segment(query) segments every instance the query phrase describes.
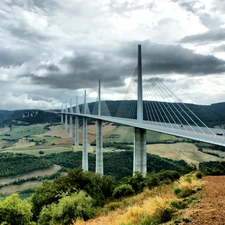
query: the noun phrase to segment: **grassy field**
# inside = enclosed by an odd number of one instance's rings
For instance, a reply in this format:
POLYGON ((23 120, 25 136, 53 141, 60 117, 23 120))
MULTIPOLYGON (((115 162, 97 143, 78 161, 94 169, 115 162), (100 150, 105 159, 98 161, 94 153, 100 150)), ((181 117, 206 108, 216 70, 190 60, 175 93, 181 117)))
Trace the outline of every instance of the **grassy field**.
POLYGON ((3 132, 0 136, 0 140, 4 139, 11 140, 18 140, 24 137, 29 136, 45 133, 46 131, 43 124, 37 124, 39 125, 22 126, 13 126, 12 131, 8 132, 3 132))
POLYGON ((6 178, 0 179, 0 183, 1 185, 3 184, 7 184, 18 180, 19 179, 26 179, 28 178, 42 176, 40 177, 51 175, 55 173, 59 170, 61 169, 61 167, 57 165, 54 165, 52 168, 44 170, 40 170, 28 173, 24 175, 15 177, 13 178, 6 178))
POLYGON ((177 143, 173 144, 157 144, 147 145, 147 152, 153 154, 160 155, 158 156, 163 157, 175 160, 184 160, 188 163, 192 163, 198 166, 199 162, 208 161, 221 161, 221 158, 214 156, 198 151, 196 146, 194 144, 188 143, 177 143))
MULTIPOLYGON (((123 126, 118 126, 108 132, 104 134, 104 138, 109 142, 133 142, 134 134, 134 129, 133 127, 123 126)), ((181 140, 183 139, 179 138, 169 135, 151 131, 147 131, 146 135, 147 135, 146 140, 147 142, 166 141, 181 140)))
POLYGON ((42 184, 42 182, 40 181, 28 181, 30 182, 26 182, 20 185, 12 185, 1 188, 0 191, 1 194, 7 194, 7 195, 17 192, 27 189, 32 188, 36 188, 34 187, 41 186, 42 184))

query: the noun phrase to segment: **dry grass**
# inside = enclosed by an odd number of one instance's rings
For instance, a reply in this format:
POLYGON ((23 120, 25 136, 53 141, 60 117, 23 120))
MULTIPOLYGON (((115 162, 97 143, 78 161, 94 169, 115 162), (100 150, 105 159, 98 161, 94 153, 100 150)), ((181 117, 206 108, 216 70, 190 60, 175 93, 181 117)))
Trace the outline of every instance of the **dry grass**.
POLYGON ((116 203, 120 206, 118 209, 113 211, 107 212, 107 206, 104 208, 107 215, 99 215, 94 219, 85 222, 81 220, 77 220, 73 225, 113 225, 130 224, 134 225, 140 223, 154 214, 159 210, 169 207, 171 201, 178 199, 174 192, 175 187, 184 188, 189 188, 195 190, 202 185, 201 180, 194 179, 190 177, 184 177, 177 182, 173 184, 157 187, 151 190, 147 189, 140 194, 132 197, 126 198, 116 203))
POLYGON ((217 161, 221 160, 220 158, 198 151, 196 146, 194 144, 188 143, 178 143, 174 144, 159 144, 147 145, 147 152, 153 154, 160 155, 158 156, 163 157, 175 160, 185 160, 188 164, 192 163, 198 166, 199 162, 207 161, 217 161))
POLYGON ((40 181, 28 181, 30 182, 26 182, 20 185, 12 185, 4 187, 0 189, 2 194, 10 194, 23 190, 30 188, 34 188, 38 186, 41 186, 42 184, 42 182, 40 181))
MULTIPOLYGON (((41 176, 39 177, 47 176, 51 175, 55 173, 62 168, 58 165, 54 165, 52 168, 43 170, 39 170, 25 174, 25 175, 18 176, 13 178, 4 178, 0 179, 0 184, 6 184, 16 181, 20 179, 25 179, 33 177, 36 177, 41 176)), ((1 194, 1 190, 0 188, 0 192, 1 194)))

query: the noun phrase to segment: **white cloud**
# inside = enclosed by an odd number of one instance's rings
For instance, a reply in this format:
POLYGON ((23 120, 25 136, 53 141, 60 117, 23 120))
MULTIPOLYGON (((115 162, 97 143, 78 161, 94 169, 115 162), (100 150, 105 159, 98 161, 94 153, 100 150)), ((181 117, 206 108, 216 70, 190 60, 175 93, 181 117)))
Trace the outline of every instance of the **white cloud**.
MULTIPOLYGON (((102 74, 102 82, 112 76, 112 71, 108 71, 110 67, 115 69, 115 79, 111 78, 112 85, 118 85, 109 87, 103 95, 103 98, 120 99, 126 89, 125 79, 132 76, 132 69, 136 66, 132 56, 128 57, 121 56, 119 50, 123 48, 123 43, 134 41, 138 42, 148 40, 152 43, 168 45, 176 45, 182 37, 199 34, 209 31, 213 28, 217 29, 225 24, 224 7, 219 8, 219 0, 211 0, 188 1, 156 0, 151 1, 145 0, 104 0, 88 1, 70 0, 58 1, 54 0, 44 1, 34 1, 26 0, 14 1, 2 0, 0 7, 0 94, 5 97, 0 102, 0 108, 8 109, 50 107, 50 105, 61 107, 60 102, 74 98, 76 94, 83 96, 83 88, 87 81, 88 96, 93 99, 97 89, 97 82, 99 78, 96 74, 102 74), (91 56, 84 65, 83 72, 90 64, 92 69, 88 80, 83 80, 89 76, 75 71, 79 70, 71 65, 78 65, 72 61, 82 56, 91 56), (83 82, 82 88, 71 91, 72 81, 83 82), (31 76, 33 75, 37 78, 49 77, 46 83, 39 80, 35 83, 31 76), (51 84, 50 80, 57 78, 56 82, 65 84, 60 88, 51 84), (94 65, 94 56, 97 63, 105 65, 94 65), (80 74, 76 79, 72 79, 76 74, 80 74), (65 64, 62 60, 68 59, 65 64), (68 79, 67 73, 71 73, 68 79), (124 67, 126 71, 122 74, 124 67), (98 71, 100 68, 105 71, 98 71)), ((223 75, 216 75, 205 78, 201 77, 190 78, 191 74, 177 76, 175 83, 168 83, 169 87, 179 95, 183 101, 207 104, 224 100, 222 84, 219 80, 223 75), (201 86, 198 85, 201 80, 201 86)), ((191 43, 182 43, 181 46, 192 50, 196 53, 206 55, 211 54, 221 59, 225 59, 225 52, 215 52, 214 48, 225 43, 221 41, 217 43, 203 43, 198 45, 191 43)), ((137 45, 132 47, 137 50, 137 45)))

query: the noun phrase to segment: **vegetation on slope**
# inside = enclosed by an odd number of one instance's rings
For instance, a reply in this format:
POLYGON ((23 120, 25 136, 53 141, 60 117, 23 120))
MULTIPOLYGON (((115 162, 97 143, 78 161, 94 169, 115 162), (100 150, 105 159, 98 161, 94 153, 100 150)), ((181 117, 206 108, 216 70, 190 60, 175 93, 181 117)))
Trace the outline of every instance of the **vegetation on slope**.
POLYGON ((17 154, 11 153, 7 152, 9 153, 1 153, 0 156, 0 177, 7 177, 19 175, 23 174, 37 170, 50 168, 53 164, 52 162, 47 159, 43 157, 36 157, 31 155, 23 154, 17 154))
MULTIPOLYGON (((109 176, 104 176, 91 172, 84 172, 80 169, 68 170, 68 174, 58 178, 53 181, 45 181, 42 186, 37 188, 29 201, 25 200, 20 200, 16 194, 11 195, 4 200, 0 201, 0 220, 1 224, 20 224, 26 225, 37 224, 42 225, 51 224, 68 225, 77 220, 77 224, 85 224, 82 222, 91 218, 112 213, 117 209, 120 214, 114 214, 113 221, 111 216, 110 224, 135 224, 141 225, 146 224, 158 224, 166 222, 172 219, 176 215, 177 217, 179 209, 186 207, 191 200, 189 196, 199 188, 199 183, 193 183, 192 180, 193 175, 191 174, 183 181, 181 180, 177 183, 172 183, 180 178, 180 174, 176 171, 164 171, 154 174, 148 174, 145 178, 138 172, 132 177, 125 178, 122 183, 115 186, 115 182, 113 178, 109 176), (132 195, 133 197, 126 198, 122 193, 127 193, 127 196, 132 195), (123 192, 129 189, 134 191, 128 192, 123 192)), ((109 220, 105 224, 109 224, 109 220)))
MULTIPOLYGON (((117 182, 122 180, 126 176, 132 176, 133 170, 133 151, 120 151, 122 152, 104 153, 103 161, 104 169, 104 174, 113 176, 117 182)), ((162 158, 158 156, 150 154, 147 154, 147 172, 158 172, 162 170, 175 170, 181 172, 190 172, 193 168, 188 166, 186 162, 182 160, 178 161, 162 158)), ((81 167, 82 163, 82 152, 81 151, 77 152, 65 152, 46 155, 45 158, 49 160, 53 163, 61 166, 65 168, 72 168, 81 167)), ((95 172, 95 164, 96 158, 95 154, 88 154, 89 166, 89 170, 95 172)))

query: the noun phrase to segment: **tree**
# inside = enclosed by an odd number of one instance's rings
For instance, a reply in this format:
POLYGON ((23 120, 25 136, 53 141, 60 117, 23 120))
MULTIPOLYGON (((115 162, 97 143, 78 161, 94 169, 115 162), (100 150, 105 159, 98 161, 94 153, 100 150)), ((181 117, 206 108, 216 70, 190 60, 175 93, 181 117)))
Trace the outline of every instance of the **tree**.
POLYGON ((27 225, 31 224, 32 213, 31 210, 31 205, 25 200, 21 200, 18 196, 18 194, 13 194, 9 196, 4 200, 5 201, 0 202, 0 223, 4 223, 4 222, 11 225, 23 225, 27 224, 27 225))
POLYGON ((78 218, 83 218, 81 219, 87 220, 93 217, 95 213, 92 207, 92 201, 91 197, 87 195, 84 191, 80 191, 69 196, 65 196, 60 199, 58 204, 54 203, 48 206, 43 208, 41 212, 39 217, 38 224, 43 225, 52 224, 56 224, 60 223, 65 225, 69 225, 70 224, 78 218))

